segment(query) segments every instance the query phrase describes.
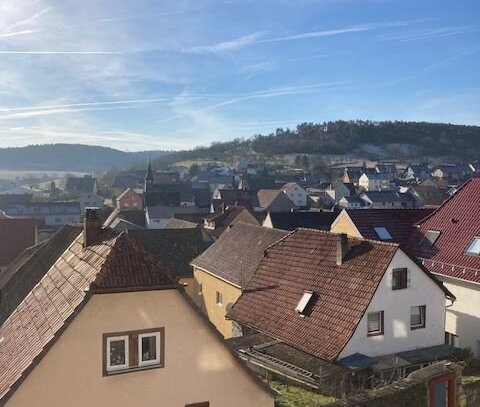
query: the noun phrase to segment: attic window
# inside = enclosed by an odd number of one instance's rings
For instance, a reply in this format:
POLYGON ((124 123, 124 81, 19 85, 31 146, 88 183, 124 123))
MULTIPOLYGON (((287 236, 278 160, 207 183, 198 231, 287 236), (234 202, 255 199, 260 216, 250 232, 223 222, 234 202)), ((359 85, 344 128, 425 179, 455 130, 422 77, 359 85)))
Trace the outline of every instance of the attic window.
POLYGON ((466 254, 470 255, 474 255, 479 256, 480 254, 480 237, 474 237, 474 238, 468 247, 466 251, 466 254))
POLYGON ((388 230, 384 227, 374 227, 374 230, 379 239, 383 241, 388 240, 392 240, 392 237, 388 230))
POLYGON ((419 247, 425 248, 429 248, 433 247, 440 235, 440 231, 430 230, 428 230, 423 238, 419 243, 419 247))
POLYGON ((313 295, 313 291, 305 291, 300 300, 296 308, 295 309, 296 312, 300 314, 304 314, 305 310, 311 299, 313 295))

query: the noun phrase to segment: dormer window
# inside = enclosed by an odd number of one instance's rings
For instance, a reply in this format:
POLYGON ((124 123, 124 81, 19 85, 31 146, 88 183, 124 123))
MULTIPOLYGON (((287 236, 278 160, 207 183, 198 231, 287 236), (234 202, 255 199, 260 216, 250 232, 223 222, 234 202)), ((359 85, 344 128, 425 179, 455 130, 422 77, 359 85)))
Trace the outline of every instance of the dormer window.
POLYGON ((423 238, 419 243, 419 247, 426 248, 430 248, 434 246, 439 237, 441 232, 440 231, 432 230, 428 230, 423 238))
POLYGON ((374 230, 376 234, 380 240, 385 241, 392 240, 392 237, 389 231, 384 227, 374 227, 374 230))
POLYGON ((305 291, 295 309, 296 312, 300 314, 304 315, 306 309, 313 295, 313 291, 305 291))
POLYGON ((470 255, 479 256, 480 254, 480 237, 477 236, 471 241, 466 251, 466 254, 470 255))

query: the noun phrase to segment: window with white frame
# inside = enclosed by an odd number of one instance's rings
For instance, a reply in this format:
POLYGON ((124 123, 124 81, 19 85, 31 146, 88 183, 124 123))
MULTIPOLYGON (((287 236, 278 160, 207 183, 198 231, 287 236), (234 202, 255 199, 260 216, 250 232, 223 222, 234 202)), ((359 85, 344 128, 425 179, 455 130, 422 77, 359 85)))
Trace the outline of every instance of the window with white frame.
POLYGON ((151 333, 144 333, 138 335, 138 353, 139 357, 138 364, 140 366, 146 366, 158 364, 160 363, 160 332, 153 332, 151 333))
POLYGON ((416 306, 412 306, 410 309, 410 325, 411 329, 414 329, 425 328, 426 312, 426 306, 424 305, 420 305, 416 306))
POLYGON ((369 312, 367 315, 367 335, 370 336, 383 335, 384 331, 384 312, 382 311, 377 311, 375 312, 369 312))
POLYGON ((115 336, 107 338, 107 347, 106 351, 107 361, 106 370, 110 372, 115 371, 127 369, 129 365, 129 335, 123 335, 121 336, 115 336))
POLYGON ((116 333, 103 335, 104 347, 104 358, 103 369, 104 375, 114 374, 122 372, 164 366, 164 328, 155 328, 151 329, 116 333))

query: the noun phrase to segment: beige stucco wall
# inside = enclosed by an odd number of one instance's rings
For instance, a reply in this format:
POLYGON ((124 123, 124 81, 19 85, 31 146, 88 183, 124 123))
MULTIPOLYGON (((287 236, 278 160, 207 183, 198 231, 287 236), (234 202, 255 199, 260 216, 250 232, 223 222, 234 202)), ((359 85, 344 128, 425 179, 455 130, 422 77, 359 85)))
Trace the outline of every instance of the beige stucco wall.
POLYGON ((227 305, 235 303, 241 294, 240 288, 232 285, 196 267, 194 268, 195 290, 196 294, 194 299, 196 303, 208 317, 211 322, 216 326, 218 331, 226 338, 232 337, 233 325, 232 321, 226 320, 225 317, 227 310, 227 305), (217 291, 223 294, 223 302, 221 306, 216 303, 216 293, 217 291), (199 294, 199 285, 202 284, 202 290, 199 294))
POLYGON ((336 233, 346 233, 348 236, 362 238, 362 236, 345 211, 342 211, 337 217, 331 226, 331 232, 336 233))
POLYGON ((207 326, 204 319, 194 310, 176 290, 94 295, 84 308, 50 350, 7 402, 7 407, 133 407, 182 407, 189 403, 209 401, 211 407, 273 406, 273 398, 241 368, 219 338, 207 326), (102 375, 102 334, 150 328, 165 327, 165 367, 104 377, 102 375))

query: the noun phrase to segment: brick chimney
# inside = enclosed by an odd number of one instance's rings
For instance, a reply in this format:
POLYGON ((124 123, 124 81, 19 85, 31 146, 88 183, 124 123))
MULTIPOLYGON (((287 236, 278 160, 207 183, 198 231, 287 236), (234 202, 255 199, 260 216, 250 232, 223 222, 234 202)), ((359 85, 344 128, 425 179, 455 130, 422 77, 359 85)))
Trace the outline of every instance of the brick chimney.
POLYGON ((336 255, 336 263, 338 266, 342 265, 345 258, 349 250, 348 239, 348 235, 343 233, 338 235, 337 234, 336 255))
POLYGON ((102 227, 102 223, 100 213, 100 208, 85 208, 84 227, 84 248, 88 247, 93 243, 100 232, 102 227))

